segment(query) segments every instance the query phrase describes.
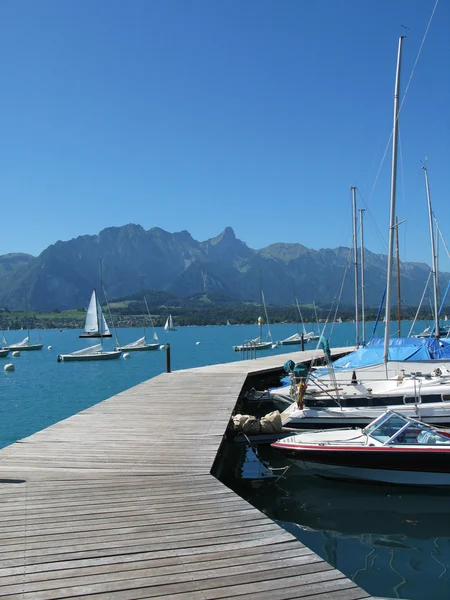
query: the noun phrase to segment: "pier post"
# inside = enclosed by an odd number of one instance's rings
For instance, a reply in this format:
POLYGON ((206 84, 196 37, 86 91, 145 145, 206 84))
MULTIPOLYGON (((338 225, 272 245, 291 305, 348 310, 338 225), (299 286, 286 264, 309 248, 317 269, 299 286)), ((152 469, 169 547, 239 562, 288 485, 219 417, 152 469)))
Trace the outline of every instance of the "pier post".
POLYGON ((169 373, 171 372, 171 364, 170 349, 170 345, 168 342, 166 345, 166 372, 169 373))
POLYGON ((304 335, 302 332, 301 337, 301 350, 304 351, 304 335))

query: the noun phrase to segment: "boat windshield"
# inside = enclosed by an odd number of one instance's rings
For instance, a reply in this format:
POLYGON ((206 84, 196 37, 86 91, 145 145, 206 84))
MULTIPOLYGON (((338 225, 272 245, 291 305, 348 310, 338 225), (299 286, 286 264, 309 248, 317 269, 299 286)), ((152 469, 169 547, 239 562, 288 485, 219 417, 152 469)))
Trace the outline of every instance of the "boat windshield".
POLYGON ((386 413, 364 429, 364 433, 381 442, 385 443, 407 426, 409 422, 408 420, 399 415, 390 413, 386 413))
POLYGON ((364 433, 369 436, 384 444, 421 444, 425 445, 432 444, 437 444, 450 445, 450 437, 440 433, 433 428, 414 420, 410 420, 398 414, 392 413, 386 413, 364 429, 364 433))

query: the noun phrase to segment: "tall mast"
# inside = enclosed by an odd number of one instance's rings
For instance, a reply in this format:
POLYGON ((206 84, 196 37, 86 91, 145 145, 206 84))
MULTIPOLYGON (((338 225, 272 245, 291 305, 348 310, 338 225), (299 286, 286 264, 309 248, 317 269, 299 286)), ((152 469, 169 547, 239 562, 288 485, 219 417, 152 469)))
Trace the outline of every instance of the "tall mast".
POLYGON ((397 275, 397 309, 398 331, 398 337, 401 338, 401 299, 400 276, 400 269, 399 246, 399 226, 398 217, 396 217, 396 253, 397 275))
POLYGON ((388 360, 390 331, 392 283, 393 251, 394 243, 395 221, 396 182, 397 166, 398 123, 399 109, 399 94, 400 84, 402 44, 404 36, 399 37, 394 100, 393 136, 392 155, 391 182, 390 207, 389 242, 388 251, 387 277, 386 298, 386 316, 384 346, 384 361, 387 365, 388 360))
POLYGON ((432 257, 431 268, 433 276, 434 313, 435 321, 434 336, 439 339, 440 331, 439 321, 438 300, 438 283, 437 260, 434 235, 433 221, 433 217, 430 194, 428 176, 427 168, 423 166, 425 177, 426 189, 428 206, 429 218, 430 234, 432 257))
POLYGON ((358 263, 357 240, 357 223, 356 200, 356 187, 352 186, 350 187, 352 194, 353 218, 353 239, 354 261, 354 272, 355 294, 355 318, 356 336, 355 343, 358 348, 360 344, 359 337, 359 304, 358 299, 359 295, 358 290, 359 286, 358 271, 358 263))
MULTIPOLYGON (((149 313, 148 307, 144 291, 143 279, 143 275, 141 272, 141 288, 144 300, 145 305, 147 309, 147 313, 149 313)), ((143 328, 144 332, 144 338, 146 344, 147 342, 147 336, 145 322, 145 317, 144 320, 143 328)))
POLYGON ((27 324, 27 330, 28 342, 30 341, 30 337, 29 320, 30 317, 29 312, 30 312, 29 308, 28 295, 26 282, 24 282, 25 300, 25 305, 27 324))
POLYGON ((365 345, 365 295, 364 272, 364 247, 363 224, 363 215, 366 209, 359 209, 360 217, 360 224, 361 260, 361 317, 362 339, 362 344, 365 345))
MULTIPOLYGON (((100 318, 100 314, 99 307, 100 303, 96 293, 97 324, 97 328, 99 332, 102 346, 103 348, 103 334, 102 327, 103 323, 101 322, 104 320, 100 318)), ((102 262, 102 258, 100 258, 100 287, 102 291, 103 289, 103 281, 102 262)))

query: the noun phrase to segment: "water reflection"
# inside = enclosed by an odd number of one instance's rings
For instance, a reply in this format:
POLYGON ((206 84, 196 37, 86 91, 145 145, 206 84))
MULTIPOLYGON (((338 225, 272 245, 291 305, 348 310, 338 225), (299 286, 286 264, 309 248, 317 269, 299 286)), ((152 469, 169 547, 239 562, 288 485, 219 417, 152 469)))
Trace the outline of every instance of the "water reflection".
POLYGON ((371 484, 361 484, 321 479, 304 473, 268 446, 261 446, 256 449, 229 443, 225 453, 224 467, 219 477, 222 481, 285 528, 330 563, 335 566, 372 595, 413 600, 450 598, 450 491, 371 484))

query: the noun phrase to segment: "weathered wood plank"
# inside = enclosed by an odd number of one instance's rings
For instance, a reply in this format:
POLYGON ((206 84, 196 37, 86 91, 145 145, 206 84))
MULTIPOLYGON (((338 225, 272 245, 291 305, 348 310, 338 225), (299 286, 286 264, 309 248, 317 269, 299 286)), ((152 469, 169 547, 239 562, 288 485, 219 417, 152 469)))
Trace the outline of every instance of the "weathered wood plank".
MULTIPOLYGON (((366 598, 367 594, 209 474, 236 400, 248 374, 280 368, 280 356, 163 374, 35 434, 0 451, 0 573, 0 597, 49 600, 63 599, 136 600, 143 598, 206 600, 232 597, 283 600, 313 596, 319 598, 330 593, 333 597, 366 598)), ((291 353, 297 363, 320 352, 291 353)))

